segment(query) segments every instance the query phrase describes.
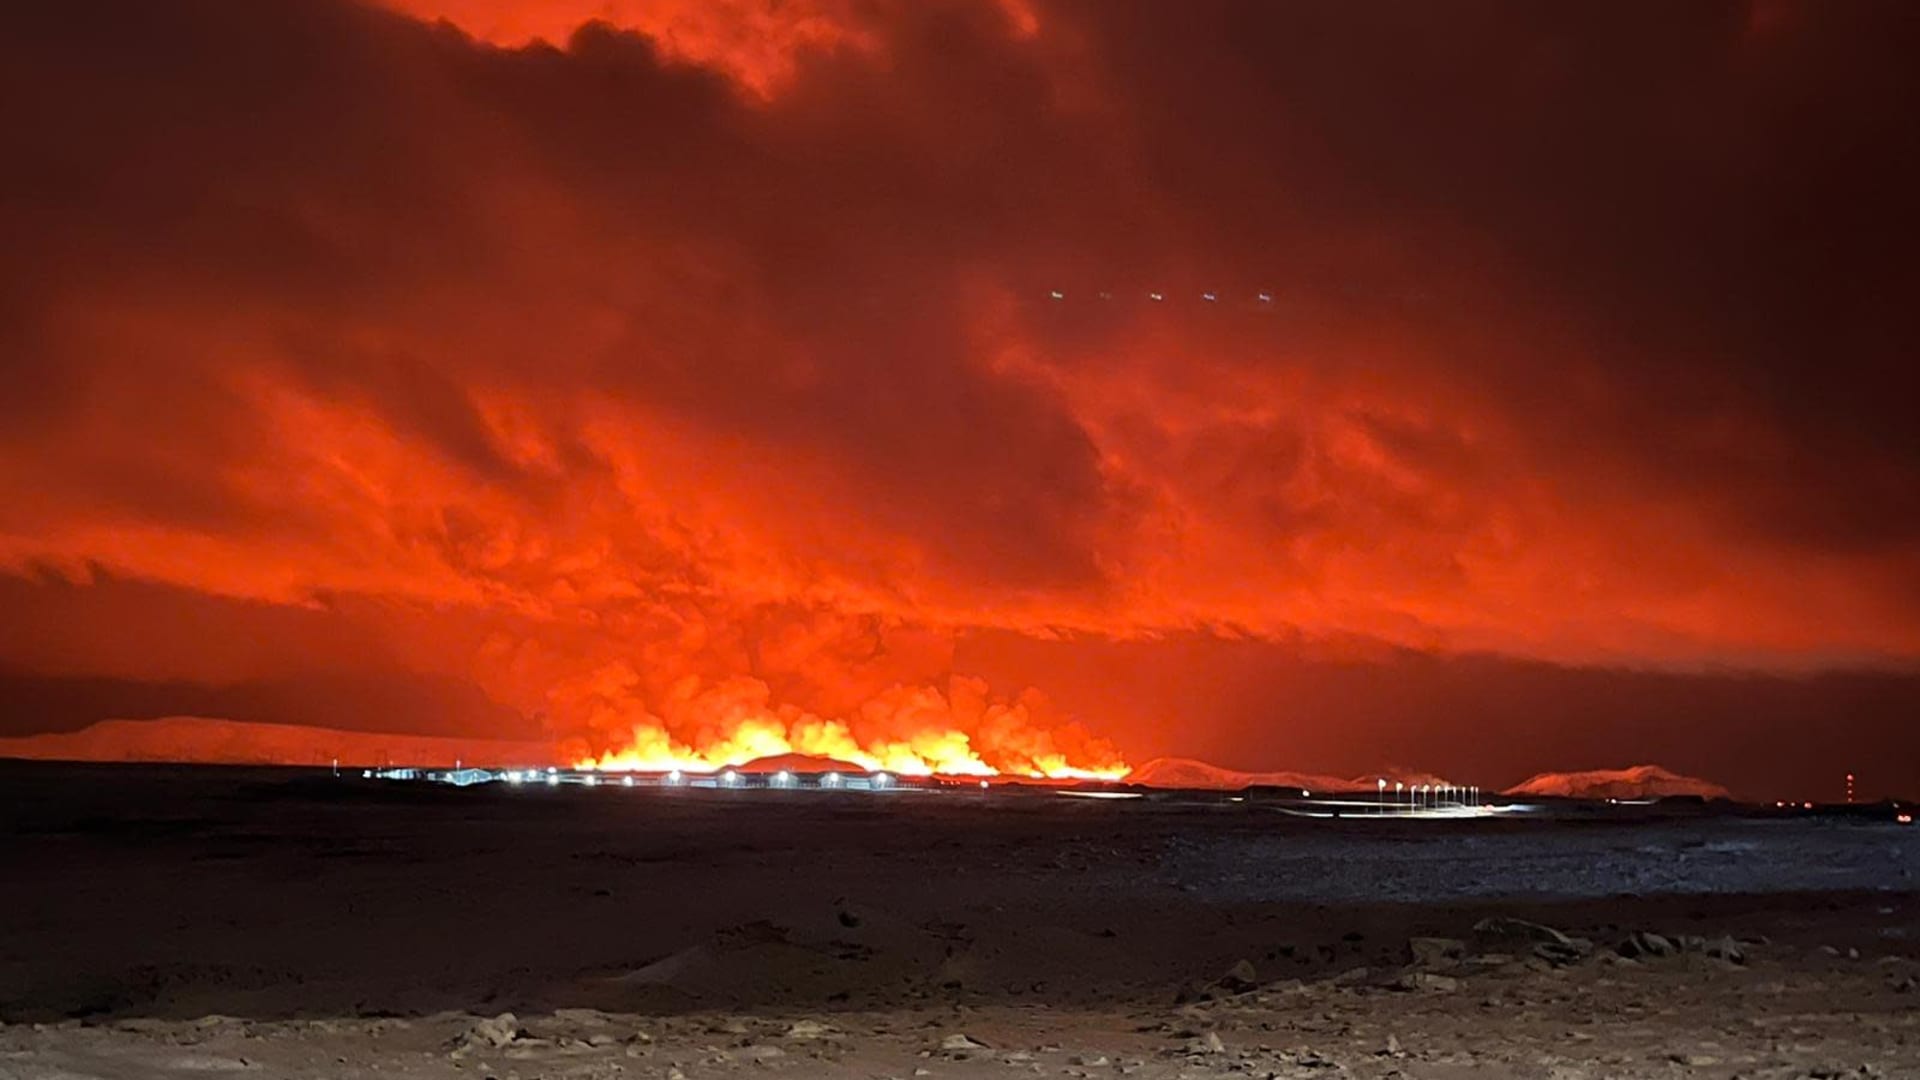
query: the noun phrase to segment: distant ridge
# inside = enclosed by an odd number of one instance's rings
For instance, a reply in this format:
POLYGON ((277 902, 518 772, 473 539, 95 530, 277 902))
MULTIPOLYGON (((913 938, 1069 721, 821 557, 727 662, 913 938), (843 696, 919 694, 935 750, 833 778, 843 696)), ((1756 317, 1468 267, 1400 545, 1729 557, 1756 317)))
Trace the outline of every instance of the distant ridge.
POLYGON ((836 772, 859 775, 869 771, 860 765, 823 756, 794 753, 786 753, 753 759, 733 767, 735 771, 746 774, 764 774, 786 772, 806 775, 836 772))
POLYGON ((548 743, 363 732, 317 727, 197 717, 168 717, 149 720, 106 719, 74 732, 0 738, 0 758, 102 762, 156 762, 251 765, 330 765, 333 761, 358 767, 389 765, 450 766, 457 762, 476 767, 556 764, 554 748, 548 743))
POLYGON ((1731 799, 1731 794, 1725 787, 1703 779, 1678 774, 1656 765, 1646 764, 1623 769, 1541 773, 1506 791, 1507 795, 1596 799, 1610 798, 1635 799, 1689 796, 1711 799, 1731 799))
POLYGON ((1252 786, 1292 787, 1310 790, 1343 791, 1358 790, 1359 786, 1352 781, 1330 776, 1286 771, 1264 772, 1246 772, 1224 768, 1194 759, 1165 757, 1148 761, 1133 769, 1125 778, 1125 782, 1150 787, 1209 790, 1238 790, 1252 786))

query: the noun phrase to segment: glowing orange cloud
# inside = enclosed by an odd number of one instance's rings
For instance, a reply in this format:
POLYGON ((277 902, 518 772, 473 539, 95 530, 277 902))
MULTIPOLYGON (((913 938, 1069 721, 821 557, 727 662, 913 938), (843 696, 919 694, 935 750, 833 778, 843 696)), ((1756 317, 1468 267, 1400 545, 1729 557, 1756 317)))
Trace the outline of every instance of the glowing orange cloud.
MULTIPOLYGON (((0 597, 57 630, 0 635, 0 663, 43 677, 242 687, 363 672, 464 687, 520 730, 600 768, 713 768, 769 753, 804 752, 897 771, 1112 776, 1138 754, 1025 684, 981 682, 961 646, 979 636, 1101 646, 1200 637, 1361 659, 1386 653, 1655 670, 1910 667, 1920 656, 1920 530, 1911 419, 1888 375, 1911 315, 1891 297, 1877 225, 1910 186, 1898 162, 1854 175, 1801 103, 1841 100, 1858 147, 1905 134, 1860 70, 1902 86, 1911 65, 1841 15, 1809 7, 1784 37, 1706 15, 1658 51, 1621 14, 1432 20, 1411 7, 1368 20, 1274 4, 1189 12, 1175 5, 412 0, 314 3, 130 6, 102 25, 49 7, 0 48, 47 114, 22 115, 0 212, 10 242, 0 304, 0 597), (1816 171, 1801 186, 1745 183, 1790 161, 1816 171), (150 652, 100 628, 119 623, 167 638, 150 652)), ((1211 687, 1167 677, 1147 715, 1165 730, 1206 727, 1211 687)))
POLYGON ((853 17, 854 5, 828 0, 539 0, 389 0, 394 8, 422 18, 445 20, 482 40, 514 48, 538 41, 563 47, 583 24, 595 21, 648 36, 664 54, 682 62, 714 68, 758 94, 768 94, 790 77, 801 53, 870 48, 876 43, 853 17))

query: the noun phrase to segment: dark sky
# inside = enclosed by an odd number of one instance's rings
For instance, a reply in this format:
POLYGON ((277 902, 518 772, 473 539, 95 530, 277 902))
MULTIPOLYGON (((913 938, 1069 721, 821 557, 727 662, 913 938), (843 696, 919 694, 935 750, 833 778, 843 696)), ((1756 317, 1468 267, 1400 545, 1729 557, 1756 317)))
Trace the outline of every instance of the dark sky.
POLYGON ((0 589, 0 733, 73 729, 98 718, 179 715, 555 740, 570 757, 633 748, 656 758, 786 745, 1030 770, 1190 753, 1235 765, 1353 772, 1393 763, 1502 784, 1534 770, 1664 762, 1760 796, 1858 768, 1870 789, 1920 789, 1920 423, 1915 422, 1920 9, 1909 3, 1302 3, 395 0, 112 0, 10 12, 0 43, 0 589))

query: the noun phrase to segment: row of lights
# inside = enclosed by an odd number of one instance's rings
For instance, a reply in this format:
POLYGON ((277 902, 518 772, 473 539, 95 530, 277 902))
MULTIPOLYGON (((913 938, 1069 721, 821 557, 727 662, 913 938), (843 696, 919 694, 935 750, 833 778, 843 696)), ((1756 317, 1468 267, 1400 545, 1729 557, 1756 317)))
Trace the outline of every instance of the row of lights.
MULTIPOLYGON (((1394 781, 1395 805, 1399 804, 1404 790, 1406 804, 1413 808, 1437 808, 1450 803, 1456 805, 1478 805, 1480 797, 1480 789, 1475 785, 1461 786, 1442 784, 1426 784, 1409 786, 1394 781)), ((1376 783, 1383 810, 1386 805, 1385 792, 1387 781, 1383 778, 1377 778, 1376 783)))
MULTIPOLYGON (((550 767, 543 772, 539 770, 508 771, 503 774, 508 783, 517 786, 525 783, 542 781, 551 786, 560 784, 563 780, 556 768, 550 767)), ((869 774, 869 785, 874 788, 889 788, 895 779, 884 770, 869 774)), ((721 786, 736 787, 741 783, 741 775, 736 769, 726 769, 717 777, 721 786)), ((790 771, 781 770, 772 777, 771 786, 781 788, 793 787, 796 779, 790 771)), ((822 775, 821 786, 838 789, 844 785, 844 779, 837 771, 822 775)), ((686 780, 681 770, 673 769, 663 775, 667 785, 679 785, 686 780)), ((580 779, 585 786, 596 787, 601 782, 598 774, 588 773, 580 779)), ((621 786, 634 787, 634 776, 628 774, 621 777, 621 786)), ((373 776, 372 770, 365 770, 363 776, 369 778, 373 776)))

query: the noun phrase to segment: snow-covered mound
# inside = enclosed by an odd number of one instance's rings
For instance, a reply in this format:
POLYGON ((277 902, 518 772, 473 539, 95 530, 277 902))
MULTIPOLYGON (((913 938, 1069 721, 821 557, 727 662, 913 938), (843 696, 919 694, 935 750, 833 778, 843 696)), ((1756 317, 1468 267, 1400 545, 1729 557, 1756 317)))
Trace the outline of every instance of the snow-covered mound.
POLYGON ((1681 775, 1651 764, 1622 769, 1551 773, 1541 773, 1508 790, 1506 794, 1515 796, 1554 797, 1592 799, 1641 799, 1686 796, 1714 799, 1732 798, 1727 788, 1703 779, 1681 775))
POLYGON ((1289 787, 1317 791, 1336 791, 1357 790, 1352 782, 1337 777, 1293 772, 1246 772, 1224 768, 1193 759, 1179 758, 1157 758, 1134 768, 1125 778, 1125 782, 1149 787, 1206 790, 1238 790, 1253 786, 1289 787))
POLYGON ((329 728, 196 717, 169 717, 149 720, 106 719, 75 732, 0 738, 0 758, 109 762, 166 762, 212 764, 324 766, 336 760, 343 766, 451 766, 457 762, 474 767, 556 764, 553 746, 544 743, 348 731, 329 728))

